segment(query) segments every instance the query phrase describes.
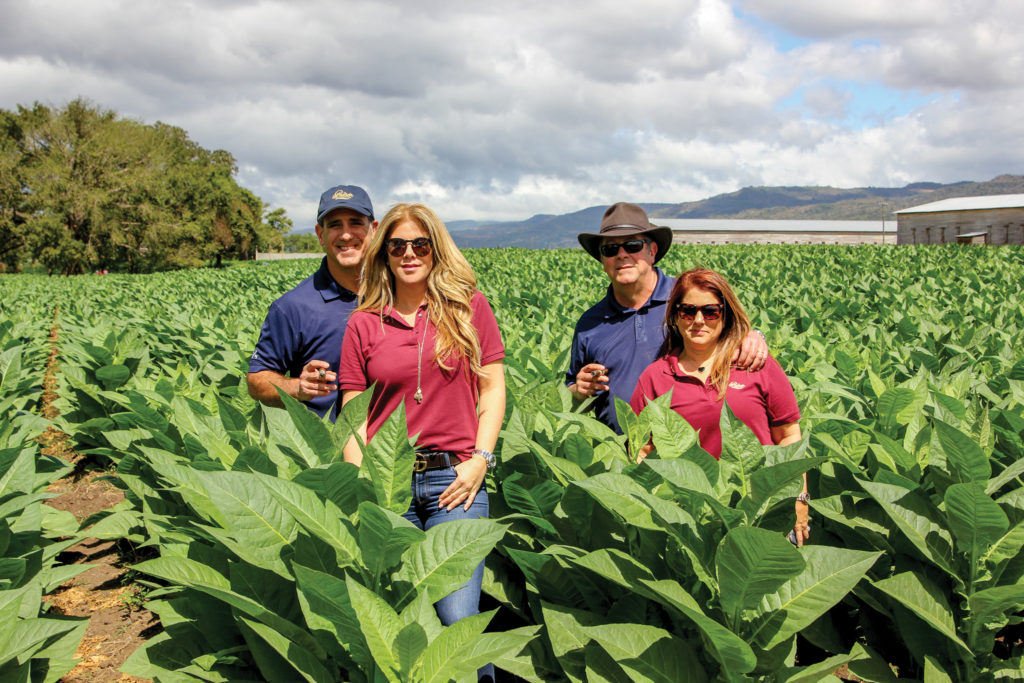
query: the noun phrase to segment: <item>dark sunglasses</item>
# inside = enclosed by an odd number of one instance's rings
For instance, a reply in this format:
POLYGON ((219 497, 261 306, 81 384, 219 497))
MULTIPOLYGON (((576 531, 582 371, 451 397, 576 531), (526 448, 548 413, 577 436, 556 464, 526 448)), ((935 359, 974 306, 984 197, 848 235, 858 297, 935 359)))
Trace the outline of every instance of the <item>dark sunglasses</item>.
POLYGON ((642 239, 634 239, 625 242, 604 244, 599 247, 599 251, 602 256, 608 258, 614 257, 618 255, 620 248, 624 249, 628 255, 640 252, 649 241, 642 239))
POLYGON ((699 310, 705 321, 712 321, 720 318, 725 308, 724 304, 711 304, 700 306, 689 304, 679 304, 676 309, 676 315, 688 321, 694 320, 699 310))
POLYGON ((394 257, 401 257, 406 253, 407 245, 411 245, 415 256, 422 257, 429 255, 432 250, 432 242, 430 238, 426 237, 420 237, 408 240, 399 238, 388 238, 385 243, 388 253, 394 257))

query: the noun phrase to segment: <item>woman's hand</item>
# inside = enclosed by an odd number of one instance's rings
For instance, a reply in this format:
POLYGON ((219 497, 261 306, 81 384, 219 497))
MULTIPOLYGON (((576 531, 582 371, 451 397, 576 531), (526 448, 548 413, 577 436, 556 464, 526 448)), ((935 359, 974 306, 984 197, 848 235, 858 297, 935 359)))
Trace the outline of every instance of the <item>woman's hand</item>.
POLYGON ((794 536, 797 547, 802 547, 804 543, 808 540, 810 534, 809 519, 809 507, 808 503, 798 500, 795 504, 796 514, 796 522, 794 525, 794 536))
POLYGON ((450 511, 461 503, 466 511, 469 510, 486 476, 487 468, 486 460, 481 456, 475 455, 455 466, 456 478, 441 494, 438 501, 438 507, 450 511))

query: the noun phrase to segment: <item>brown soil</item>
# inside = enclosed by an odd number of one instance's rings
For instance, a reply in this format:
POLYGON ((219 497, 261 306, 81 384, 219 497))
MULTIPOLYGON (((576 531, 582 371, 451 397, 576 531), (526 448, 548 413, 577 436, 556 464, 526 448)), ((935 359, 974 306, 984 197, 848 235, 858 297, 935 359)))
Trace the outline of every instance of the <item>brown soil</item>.
MULTIPOLYGON (((143 600, 138 589, 125 578, 133 558, 129 544, 86 539, 62 553, 59 560, 67 564, 90 564, 92 568, 75 577, 44 598, 56 612, 70 616, 91 618, 86 633, 76 653, 79 663, 60 680, 68 683, 106 683, 114 681, 140 681, 117 671, 128 656, 159 628, 156 617, 142 607, 143 600)), ((67 435, 50 426, 40 438, 43 453, 62 458, 76 465, 68 477, 53 483, 47 490, 60 495, 46 502, 54 508, 71 512, 79 522, 123 500, 123 493, 108 483, 96 480, 105 472, 96 470, 89 460, 71 449, 67 435)), ((54 418, 58 413, 53 404, 57 397, 58 346, 59 329, 56 308, 49 338, 50 349, 40 410, 45 417, 54 418)))

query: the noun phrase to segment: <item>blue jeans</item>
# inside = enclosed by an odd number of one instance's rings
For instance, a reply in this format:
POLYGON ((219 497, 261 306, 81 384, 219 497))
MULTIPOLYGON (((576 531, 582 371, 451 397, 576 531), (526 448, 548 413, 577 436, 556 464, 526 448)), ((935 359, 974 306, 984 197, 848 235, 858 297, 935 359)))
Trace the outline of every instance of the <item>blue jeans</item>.
MULTIPOLYGON (((413 472, 411 485, 413 500, 403 517, 424 531, 444 522, 465 519, 488 518, 489 504, 486 489, 482 484, 468 512, 464 509, 464 503, 449 511, 438 507, 439 497, 456 478, 454 466, 441 469, 413 472)), ((482 561, 476 568, 468 581, 454 592, 434 604, 442 625, 448 626, 463 618, 479 613, 479 602, 482 586, 484 566, 482 561)), ((478 671, 478 678, 482 679, 488 675, 492 681, 494 676, 493 665, 489 664, 478 671)))

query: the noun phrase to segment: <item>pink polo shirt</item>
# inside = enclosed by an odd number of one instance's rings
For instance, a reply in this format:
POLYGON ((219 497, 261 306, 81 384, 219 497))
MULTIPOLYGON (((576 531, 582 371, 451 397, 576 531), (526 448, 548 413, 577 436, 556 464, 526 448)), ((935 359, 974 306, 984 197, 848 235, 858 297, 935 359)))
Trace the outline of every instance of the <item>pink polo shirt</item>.
MULTIPOLYGON (((434 361, 435 326, 432 320, 426 325, 427 309, 425 304, 418 311, 414 326, 410 327, 398 314, 385 313, 383 319, 375 312, 354 312, 349 318, 341 352, 339 391, 364 390, 376 381, 369 410, 367 435, 370 440, 392 412, 404 401, 409 436, 418 434, 417 448, 454 451, 462 460, 468 459, 475 445, 478 422, 478 377, 467 372, 465 359, 448 360, 451 370, 443 370, 434 361), (413 398, 417 385, 418 344, 424 339, 421 364, 423 401, 419 404, 413 398)), ((504 348, 493 312, 483 294, 477 291, 471 301, 472 319, 480 341, 482 366, 504 358, 504 348)))
MULTIPOLYGON (((668 392, 672 392, 671 407, 686 419, 699 434, 700 446, 718 459, 722 449, 722 437, 720 426, 722 402, 718 400, 718 390, 707 383, 702 384, 698 379, 686 374, 678 367, 678 356, 667 356, 658 359, 644 370, 639 379, 630 402, 635 413, 639 414, 648 401, 668 392)), ((733 413, 754 433, 762 444, 772 445, 771 428, 800 420, 800 412, 790 383, 781 367, 770 355, 761 371, 753 372, 731 368, 725 399, 733 413)))

